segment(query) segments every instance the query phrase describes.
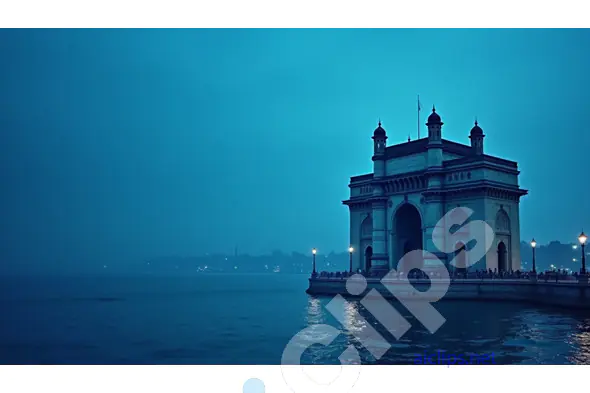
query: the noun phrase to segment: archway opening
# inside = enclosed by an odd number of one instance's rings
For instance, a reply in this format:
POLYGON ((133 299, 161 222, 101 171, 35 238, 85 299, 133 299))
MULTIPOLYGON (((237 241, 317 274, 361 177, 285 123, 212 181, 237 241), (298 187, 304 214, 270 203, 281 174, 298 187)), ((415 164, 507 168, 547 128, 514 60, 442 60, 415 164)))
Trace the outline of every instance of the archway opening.
POLYGON ((373 254, 373 250, 371 246, 368 246, 365 251, 365 271, 368 272, 370 271, 371 265, 371 259, 373 254))
POLYGON ((404 255, 413 250, 411 242, 406 240, 404 243, 403 254, 404 255))
POLYGON ((497 252, 498 254, 498 272, 505 272, 507 269, 507 250, 506 246, 503 241, 498 244, 497 252))
POLYGON ((361 270, 368 271, 371 265, 370 263, 370 259, 373 253, 372 250, 372 242, 373 222, 372 217, 369 213, 364 219, 361 224, 360 232, 360 239, 359 250, 360 251, 358 258, 358 269, 361 270), (367 253, 369 253, 369 259, 367 259, 367 253))
POLYGON ((397 253, 395 263, 396 265, 402 257, 409 252, 422 249, 423 248, 422 229, 422 224, 420 214, 414 205, 406 203, 397 210, 394 217, 395 223, 395 233, 396 239, 394 239, 396 245, 397 253))

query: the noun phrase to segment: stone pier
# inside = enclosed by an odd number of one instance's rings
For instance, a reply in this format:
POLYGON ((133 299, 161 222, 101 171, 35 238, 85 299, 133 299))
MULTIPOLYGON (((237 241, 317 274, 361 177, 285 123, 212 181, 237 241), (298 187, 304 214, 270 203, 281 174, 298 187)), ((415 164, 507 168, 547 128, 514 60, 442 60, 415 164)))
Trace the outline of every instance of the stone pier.
POLYGON ((367 287, 360 295, 352 296, 346 291, 346 279, 340 278, 317 277, 309 279, 309 286, 307 293, 313 295, 335 296, 339 294, 345 297, 364 297, 371 289, 375 289, 384 297, 390 299, 416 299, 417 294, 421 299, 427 299, 431 297, 440 301, 451 300, 502 301, 517 301, 535 304, 575 309, 590 309, 590 287, 587 281, 537 281, 525 279, 454 279, 447 285, 431 285, 429 280, 419 279, 410 279, 409 281, 416 290, 424 293, 418 294, 414 291, 408 291, 408 281, 395 279, 384 281, 393 292, 386 288, 380 279, 374 278, 366 278, 367 287), (399 284, 399 291, 395 288, 399 284))

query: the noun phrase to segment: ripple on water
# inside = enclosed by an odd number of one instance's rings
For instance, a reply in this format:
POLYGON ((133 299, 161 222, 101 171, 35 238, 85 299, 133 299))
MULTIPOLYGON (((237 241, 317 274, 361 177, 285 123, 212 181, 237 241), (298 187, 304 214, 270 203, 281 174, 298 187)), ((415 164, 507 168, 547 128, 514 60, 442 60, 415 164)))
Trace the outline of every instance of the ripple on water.
POLYGON ((493 343, 498 340, 496 339, 473 339, 469 340, 464 340, 468 343, 479 345, 487 344, 489 343, 493 343))

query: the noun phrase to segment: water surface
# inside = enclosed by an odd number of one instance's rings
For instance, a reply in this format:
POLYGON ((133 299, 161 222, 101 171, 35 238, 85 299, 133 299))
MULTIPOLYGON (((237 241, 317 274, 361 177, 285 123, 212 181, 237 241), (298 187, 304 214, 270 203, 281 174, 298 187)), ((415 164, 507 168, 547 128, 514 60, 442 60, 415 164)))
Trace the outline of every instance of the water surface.
MULTIPOLYGON (((282 352, 291 338, 302 329, 312 325, 327 324, 341 329, 341 334, 330 346, 313 345, 304 353, 303 363, 336 364, 339 356, 350 343, 357 348, 365 364, 414 364, 422 354, 443 353, 465 356, 472 354, 493 354, 496 364, 590 364, 590 314, 517 303, 454 301, 435 303, 447 322, 432 335, 398 303, 393 304, 413 326, 399 341, 387 334, 356 300, 350 303, 351 310, 357 311, 390 341, 391 349, 378 361, 360 345, 351 329, 346 329, 324 308, 331 298, 309 296, 305 292, 308 277, 301 275, 264 274, 240 275, 205 274, 188 277, 82 278, 3 278, 0 284, 0 308, 3 317, 0 326, 0 364, 280 364, 282 352)), ((349 320, 349 328, 359 321, 349 320)))

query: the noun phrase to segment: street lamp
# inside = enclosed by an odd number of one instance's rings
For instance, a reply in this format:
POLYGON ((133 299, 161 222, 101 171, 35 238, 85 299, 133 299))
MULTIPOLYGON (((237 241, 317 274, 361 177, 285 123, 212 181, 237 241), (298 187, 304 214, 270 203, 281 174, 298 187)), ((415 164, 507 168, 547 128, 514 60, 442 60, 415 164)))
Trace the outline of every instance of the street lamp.
POLYGON ((354 250, 352 246, 350 246, 349 249, 349 273, 352 273, 352 255, 354 250))
POLYGON ((535 248, 537 248, 537 243, 535 240, 535 238, 534 237, 532 241, 531 239, 531 246, 533 249, 533 273, 536 274, 537 272, 537 266, 535 263, 535 248))
POLYGON ((312 250, 313 258, 313 269, 312 274, 314 277, 317 273, 316 272, 316 255, 317 251, 314 247, 312 250))
POLYGON ((582 232, 579 236, 578 239, 581 245, 582 253, 582 265, 581 274, 586 274, 585 257, 585 253, 584 248, 585 250, 585 244, 588 238, 584 233, 583 230, 582 232))

